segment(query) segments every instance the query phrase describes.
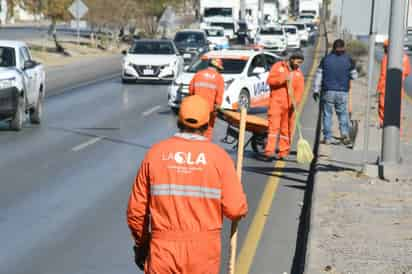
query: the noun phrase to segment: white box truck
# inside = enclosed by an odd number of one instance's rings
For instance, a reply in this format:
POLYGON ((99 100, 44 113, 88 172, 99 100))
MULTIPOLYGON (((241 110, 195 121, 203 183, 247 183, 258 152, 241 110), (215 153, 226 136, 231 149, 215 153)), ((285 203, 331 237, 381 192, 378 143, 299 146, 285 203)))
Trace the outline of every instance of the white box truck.
POLYGON ((207 25, 214 26, 223 27, 225 31, 225 35, 230 38, 234 38, 237 30, 237 26, 236 22, 239 20, 240 6, 240 0, 200 0, 200 13, 202 18, 202 22, 207 25))
POLYGON ((264 16, 264 20, 265 24, 271 24, 276 23, 279 19, 278 7, 277 6, 275 2, 266 2, 265 0, 263 10, 264 16))
POLYGON ((300 0, 299 5, 299 15, 306 14, 311 14, 318 18, 320 14, 320 5, 319 1, 315 0, 300 0))

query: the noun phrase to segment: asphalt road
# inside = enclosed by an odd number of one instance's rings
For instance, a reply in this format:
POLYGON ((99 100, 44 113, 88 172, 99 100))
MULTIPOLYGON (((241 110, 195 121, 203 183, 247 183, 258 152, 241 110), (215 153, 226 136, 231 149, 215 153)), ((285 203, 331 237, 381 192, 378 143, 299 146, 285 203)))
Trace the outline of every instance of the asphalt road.
MULTIPOLYGON (((20 273, 45 274, 100 273, 137 273, 132 257, 132 243, 126 223, 125 212, 130 188, 140 162, 149 146, 176 132, 176 118, 166 105, 167 85, 121 85, 119 77, 82 86, 63 93, 67 88, 54 87, 52 94, 45 102, 45 120, 40 127, 27 124, 21 132, 10 132, 5 123, 0 123, 0 179, 0 273, 16 274, 20 273)), ((238 270, 253 273, 290 273, 294 259, 299 222, 310 167, 295 165, 293 154, 284 167, 278 163, 263 163, 254 159, 249 146, 245 153, 243 181, 248 198, 250 212, 239 228, 239 252, 252 262, 238 270), (266 224, 259 234, 259 225, 250 227, 257 220, 266 220, 266 224), (266 212, 256 211, 261 201, 269 205, 266 212), (262 236, 252 241, 245 241, 249 236, 262 236)), ((313 142, 317 112, 312 100, 308 99, 302 118, 304 135, 313 142)), ((222 270, 226 269, 229 229, 229 223, 225 222, 223 238, 222 270)), ((235 151, 219 141, 224 135, 225 123, 218 121, 214 141, 222 145, 235 157, 235 151)), ((305 49, 306 56, 305 73, 310 69, 313 47, 305 49)))

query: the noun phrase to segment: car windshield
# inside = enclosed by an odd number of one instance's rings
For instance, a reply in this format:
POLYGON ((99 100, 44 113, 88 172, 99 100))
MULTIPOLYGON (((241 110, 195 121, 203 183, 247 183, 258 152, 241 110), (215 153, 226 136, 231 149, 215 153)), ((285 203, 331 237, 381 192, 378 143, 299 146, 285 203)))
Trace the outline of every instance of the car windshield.
POLYGON ((302 15, 300 16, 299 17, 299 18, 304 19, 314 19, 314 16, 312 15, 302 15))
POLYGON ((262 29, 260 32, 261 35, 283 35, 283 31, 281 29, 273 28, 264 28, 266 29, 262 29))
MULTIPOLYGON (((231 59, 222 59, 224 69, 220 72, 223 74, 238 74, 242 73, 247 62, 247 60, 231 59)), ((209 63, 209 60, 200 59, 196 61, 195 61, 188 70, 189 73, 195 73, 199 71, 200 70, 207 68, 209 63)))
POLYGON ((297 27, 298 30, 305 30, 305 25, 303 24, 292 24, 297 27))
POLYGON ((224 31, 220 29, 207 29, 205 30, 207 35, 207 36, 212 37, 224 37, 224 31))
POLYGON ((161 41, 136 41, 130 51, 131 54, 161 54, 168 55, 175 54, 175 51, 171 42, 161 41))
POLYGON ((175 37, 174 40, 176 43, 183 43, 196 44, 200 44, 204 42, 203 40, 204 36, 199 32, 178 32, 175 37))
POLYGON ((296 28, 285 28, 285 31, 288 33, 292 34, 296 34, 297 33, 296 28))
POLYGON ((15 59, 15 52, 14 48, 6 47, 0 47, 0 67, 14 67, 16 66, 15 59))
POLYGON ((306 14, 307 15, 315 15, 316 13, 316 11, 308 10, 302 10, 301 13, 302 15, 306 14))
POLYGON ((233 23, 217 22, 212 22, 211 25, 213 26, 224 27, 222 28, 227 29, 234 30, 234 25, 233 23))
POLYGON ((227 17, 231 17, 232 15, 232 9, 230 8, 205 8, 204 11, 204 17, 220 16, 227 17))

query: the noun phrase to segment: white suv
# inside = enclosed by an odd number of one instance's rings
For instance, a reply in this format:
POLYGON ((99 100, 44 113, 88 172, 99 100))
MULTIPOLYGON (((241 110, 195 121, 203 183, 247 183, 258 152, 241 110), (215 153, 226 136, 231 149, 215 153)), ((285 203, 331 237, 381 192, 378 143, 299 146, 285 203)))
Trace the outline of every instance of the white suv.
POLYGON ((17 41, 8 41, 0 40, 0 120, 9 120, 11 129, 17 130, 21 130, 23 124, 27 113, 29 114, 31 123, 36 124, 40 124, 42 116, 42 105, 45 94, 45 72, 43 66, 32 59, 29 49, 25 43, 17 41))
POLYGON ((298 34, 298 30, 296 26, 290 25, 285 25, 284 28, 286 33, 287 39, 287 47, 290 49, 299 49, 301 46, 300 38, 298 34))

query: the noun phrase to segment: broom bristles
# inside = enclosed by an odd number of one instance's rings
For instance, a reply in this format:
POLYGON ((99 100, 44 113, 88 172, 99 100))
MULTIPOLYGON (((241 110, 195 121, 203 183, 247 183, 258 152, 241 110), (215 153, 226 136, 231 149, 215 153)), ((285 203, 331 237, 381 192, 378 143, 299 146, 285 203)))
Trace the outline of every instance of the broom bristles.
POLYGON ((304 138, 299 138, 297 146, 297 162, 303 164, 307 164, 312 162, 314 156, 313 155, 312 149, 310 145, 307 140, 303 139, 304 138))

